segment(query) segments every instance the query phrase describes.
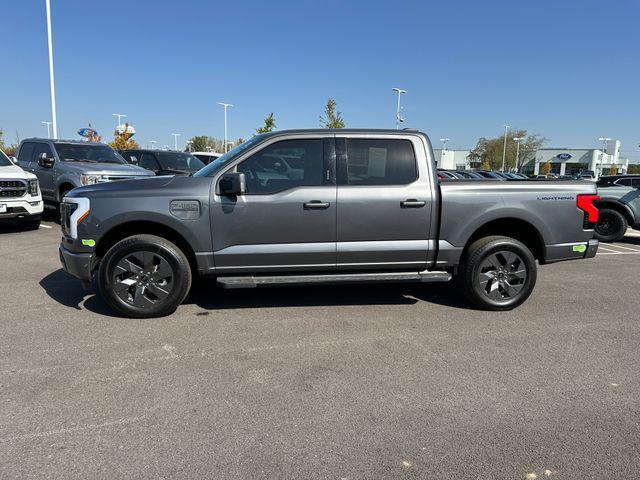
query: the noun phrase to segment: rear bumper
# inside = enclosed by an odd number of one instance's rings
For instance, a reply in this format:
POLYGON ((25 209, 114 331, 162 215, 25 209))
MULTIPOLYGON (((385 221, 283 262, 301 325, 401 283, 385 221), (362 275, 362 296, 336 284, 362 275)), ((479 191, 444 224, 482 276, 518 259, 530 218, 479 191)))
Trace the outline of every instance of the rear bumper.
POLYGON ((599 243, 597 239, 591 239, 585 242, 579 242, 559 244, 547 245, 545 247, 544 263, 552 263, 562 261, 588 258, 592 258, 596 255, 599 243))
POLYGON ((61 245, 59 248, 59 254, 61 263, 64 270, 68 273, 86 282, 90 282, 92 277, 92 272, 93 254, 85 253, 78 253, 72 252, 66 249, 61 245))

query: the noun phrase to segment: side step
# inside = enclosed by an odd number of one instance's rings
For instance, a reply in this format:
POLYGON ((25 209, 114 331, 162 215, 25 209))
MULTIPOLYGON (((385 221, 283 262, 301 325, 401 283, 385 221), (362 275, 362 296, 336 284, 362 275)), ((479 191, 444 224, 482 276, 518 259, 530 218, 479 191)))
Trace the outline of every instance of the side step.
POLYGON ((238 276, 217 277, 217 284, 223 288, 228 289, 253 288, 267 286, 296 285, 302 285, 360 283, 410 282, 418 282, 437 283, 450 281, 452 276, 449 272, 443 271, 426 271, 419 272, 397 272, 375 273, 329 274, 301 275, 238 276))

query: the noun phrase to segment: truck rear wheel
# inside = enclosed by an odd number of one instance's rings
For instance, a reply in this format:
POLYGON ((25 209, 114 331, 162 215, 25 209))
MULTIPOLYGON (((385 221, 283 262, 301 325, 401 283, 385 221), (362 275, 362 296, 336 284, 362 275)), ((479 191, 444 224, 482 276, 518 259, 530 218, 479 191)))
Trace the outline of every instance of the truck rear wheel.
POLYGON ((595 236, 599 241, 609 243, 621 240, 624 236, 628 227, 626 217, 618 211, 608 208, 603 209, 599 210, 598 221, 597 225, 595 227, 595 236))
POLYGON ((101 294, 110 307, 127 317, 136 318, 146 318, 166 316, 174 312, 187 295, 191 286, 192 276, 188 260, 182 251, 174 244, 163 238, 151 235, 136 235, 124 239, 110 248, 102 260, 99 272, 99 286, 101 294))
POLYGON ((497 311, 513 309, 524 302, 532 292, 536 282, 537 274, 537 268, 535 260, 530 250, 522 243, 512 238, 500 236, 491 236, 477 240, 469 247, 459 273, 463 284, 465 293, 471 302, 482 309, 497 311))

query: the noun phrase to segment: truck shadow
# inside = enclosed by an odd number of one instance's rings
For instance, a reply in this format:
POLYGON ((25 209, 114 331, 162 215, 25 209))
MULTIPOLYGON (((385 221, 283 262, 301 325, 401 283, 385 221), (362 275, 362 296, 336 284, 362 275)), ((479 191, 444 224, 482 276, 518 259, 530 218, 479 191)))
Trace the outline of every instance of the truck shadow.
MULTIPOLYGON (((307 287, 278 287, 254 289, 226 290, 217 287, 215 280, 198 279, 183 304, 193 304, 206 311, 214 310, 258 308, 378 305, 411 305, 421 301, 450 307, 467 309, 472 307, 455 291, 454 284, 434 284, 430 285, 408 284, 392 284, 307 287)), ((90 290, 85 291, 78 280, 59 268, 42 279, 39 283, 50 298, 63 305, 79 310, 85 309, 97 314, 114 317, 119 316, 101 299, 95 281, 90 290)))

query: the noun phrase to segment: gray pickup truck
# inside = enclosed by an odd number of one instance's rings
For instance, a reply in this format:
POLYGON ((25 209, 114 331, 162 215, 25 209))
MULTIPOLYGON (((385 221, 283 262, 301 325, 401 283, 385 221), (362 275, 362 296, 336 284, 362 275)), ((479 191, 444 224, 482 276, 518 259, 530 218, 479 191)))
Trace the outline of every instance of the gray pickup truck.
POLYGON ((99 183, 153 176, 152 172, 129 164, 108 145, 83 141, 56 140, 36 138, 22 140, 18 153, 18 163, 21 168, 36 175, 39 181, 43 200, 50 204, 58 204, 69 191, 77 187, 99 183))
POLYGON ((599 221, 595 228, 596 238, 603 242, 614 242, 623 238, 629 226, 640 231, 640 175, 601 176, 597 183, 597 191, 600 198, 596 204, 599 211, 599 221))
POLYGON ((63 236, 59 250, 63 268, 88 284, 96 272, 100 293, 112 308, 128 317, 157 317, 173 312, 187 295, 194 274, 213 275, 222 288, 249 288, 274 285, 381 282, 446 282, 457 276, 465 295, 478 307, 493 310, 510 310, 525 301, 535 286, 538 263, 594 257, 598 246, 593 229, 598 217, 596 187, 591 182, 537 181, 472 181, 438 182, 431 142, 423 132, 401 130, 292 130, 254 136, 190 177, 160 177, 79 188, 68 194, 61 206, 63 236))

